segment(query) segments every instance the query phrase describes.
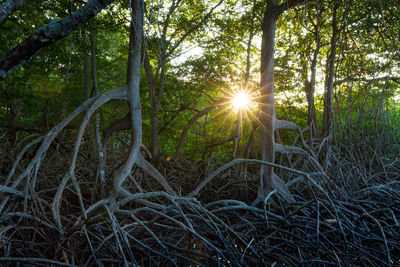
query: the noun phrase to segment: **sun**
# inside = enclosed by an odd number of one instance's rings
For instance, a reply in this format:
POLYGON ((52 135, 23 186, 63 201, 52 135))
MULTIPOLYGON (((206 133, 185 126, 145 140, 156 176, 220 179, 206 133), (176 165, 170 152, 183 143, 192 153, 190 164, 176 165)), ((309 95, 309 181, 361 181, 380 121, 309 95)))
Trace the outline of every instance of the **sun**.
POLYGON ((250 99, 249 94, 243 91, 239 91, 236 95, 233 96, 232 100, 232 104, 234 107, 234 108, 238 110, 243 109, 247 109, 250 103, 250 99))

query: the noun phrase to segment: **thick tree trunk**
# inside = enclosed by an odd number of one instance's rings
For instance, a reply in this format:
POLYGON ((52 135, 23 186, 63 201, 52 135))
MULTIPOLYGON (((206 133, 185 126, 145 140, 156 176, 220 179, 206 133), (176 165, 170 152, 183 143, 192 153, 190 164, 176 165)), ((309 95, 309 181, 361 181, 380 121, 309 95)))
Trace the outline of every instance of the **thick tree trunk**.
MULTIPOLYGON (((262 160, 274 163, 275 158, 274 145, 274 133, 275 111, 274 84, 274 46, 276 22, 276 10, 278 2, 277 0, 267 0, 267 7, 262 24, 261 64, 261 78, 260 82, 261 94, 261 121, 263 130, 261 132, 261 152, 262 160)), ((260 176, 258 192, 258 199, 263 198, 266 192, 270 186, 273 173, 273 167, 269 166, 262 166, 260 176)))
MULTIPOLYGON (((278 5, 278 0, 267 0, 267 5, 262 24, 261 62, 261 72, 260 87, 261 95, 260 99, 261 105, 261 111, 260 120, 262 129, 261 134, 261 156, 263 161, 274 163, 275 159, 275 144, 274 137, 276 116, 275 111, 274 78, 274 49, 276 22, 279 15, 286 10, 303 2, 300 0, 289 0, 285 3, 278 5)), ((274 172, 273 167, 270 165, 261 167, 257 198, 253 203, 253 206, 264 200, 267 193, 275 188, 281 196, 287 201, 292 201, 293 198, 284 183, 274 172)))
POLYGON ((121 193, 121 185, 129 174, 134 164, 138 162, 140 147, 142 140, 142 116, 140 100, 140 84, 141 54, 141 50, 143 27, 143 20, 144 4, 143 0, 132 0, 132 9, 134 14, 132 14, 131 21, 130 39, 128 56, 127 79, 128 94, 127 97, 130 109, 130 113, 132 129, 131 136, 131 149, 128 158, 123 166, 116 173, 113 180, 113 188, 115 194, 121 193))
POLYGON ((38 52, 43 48, 54 43, 63 38, 69 35, 87 21, 93 17, 110 4, 114 0, 89 0, 86 4, 75 12, 61 20, 52 20, 46 25, 38 30, 32 35, 23 41, 18 45, 0 58, 0 80, 3 79, 16 68, 28 61, 38 52))
POLYGON ((331 132, 332 114, 332 99, 334 82, 335 68, 335 61, 337 45, 337 41, 339 33, 337 22, 337 10, 339 6, 339 3, 335 2, 333 9, 332 28, 332 34, 330 42, 330 47, 329 54, 327 59, 326 68, 326 76, 325 83, 324 102, 323 123, 322 136, 325 137, 330 136, 331 132))

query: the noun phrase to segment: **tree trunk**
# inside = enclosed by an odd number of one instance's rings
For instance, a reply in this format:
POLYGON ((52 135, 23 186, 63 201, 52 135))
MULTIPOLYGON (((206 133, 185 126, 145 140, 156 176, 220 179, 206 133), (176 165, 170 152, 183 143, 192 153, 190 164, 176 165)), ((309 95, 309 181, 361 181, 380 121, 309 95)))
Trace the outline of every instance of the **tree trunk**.
MULTIPOLYGON (((261 134, 261 156, 263 161, 274 163, 275 159, 275 144, 274 137, 276 116, 275 111, 274 80, 274 49, 276 22, 279 15, 288 9, 304 2, 301 0, 290 0, 278 6, 278 0, 267 0, 267 5, 262 24, 261 62, 261 71, 260 88, 261 94, 260 98, 261 106, 261 111, 260 120, 262 129, 261 134)), ((272 166, 262 166, 260 172, 260 176, 258 188, 257 197, 253 204, 255 205, 264 200, 269 191, 276 189, 279 194, 287 201, 292 201, 293 198, 282 180, 275 174, 272 166)))
POLYGON ((337 42, 339 31, 337 24, 337 10, 339 6, 339 2, 335 2, 333 9, 332 28, 332 34, 330 42, 330 48, 329 53, 326 64, 326 77, 325 81, 324 102, 323 123, 322 136, 325 137, 330 136, 331 132, 332 114, 332 98, 334 82, 335 68, 335 60, 336 54, 337 42))
MULTIPOLYGON (((277 0, 268 0, 267 5, 262 24, 261 62, 261 78, 260 82, 261 94, 261 122, 263 130, 261 132, 261 154, 262 160, 274 163, 275 158, 274 145, 274 135, 275 109, 274 86, 274 46, 276 22, 276 10, 278 2, 277 0)), ((269 166, 262 166, 261 169, 257 199, 259 200, 264 198, 266 192, 270 186, 273 173, 273 167, 269 166)))
MULTIPOLYGON (((97 76, 97 65, 95 49, 95 41, 94 22, 92 18, 90 21, 90 43, 91 47, 92 67, 91 65, 92 74, 93 90, 94 88, 95 95, 99 95, 98 81, 97 76)), ((99 112, 100 108, 95 114, 95 121, 94 126, 96 143, 98 159, 100 163, 103 162, 103 150, 100 133, 99 112)), ((103 198, 105 197, 105 173, 100 171, 99 170, 98 176, 100 179, 100 191, 103 198)))
POLYGON ((162 49, 159 61, 160 75, 160 79, 158 84, 157 97, 156 94, 156 81, 154 81, 152 92, 154 92, 149 96, 151 97, 150 102, 152 103, 151 124, 151 140, 150 149, 152 156, 152 161, 156 163, 158 162, 160 153, 159 134, 158 115, 165 86, 165 78, 166 58, 165 51, 162 47, 162 49))
POLYGON ((198 29, 212 14, 217 7, 222 4, 223 0, 220 0, 198 23, 187 31, 172 47, 168 47, 168 42, 166 37, 168 30, 171 16, 176 10, 180 4, 185 1, 173 1, 169 8, 169 10, 163 23, 160 43, 161 45, 157 69, 154 76, 150 65, 148 57, 146 54, 145 63, 145 68, 150 87, 149 98, 152 110, 151 113, 151 140, 150 149, 152 156, 152 161, 156 163, 158 162, 160 152, 159 137, 158 113, 160 109, 163 94, 165 87, 165 80, 166 64, 170 57, 174 52, 182 43, 185 39, 198 29))
POLYGON ((317 122, 314 99, 316 79, 316 74, 317 60, 319 52, 320 46, 320 38, 319 34, 320 16, 318 2, 317 0, 316 4, 317 18, 317 23, 315 26, 316 47, 313 54, 313 58, 311 64, 311 78, 310 82, 306 88, 307 97, 308 103, 308 115, 307 124, 309 128, 310 135, 309 136, 311 143, 313 138, 318 134, 318 129, 317 122))
MULTIPOLYGON (((85 27, 82 27, 82 33, 81 31, 82 38, 82 42, 84 49, 83 54, 84 52, 83 65, 84 85, 84 101, 88 100, 90 96, 90 83, 91 75, 90 77, 89 59, 89 55, 87 43, 87 38, 86 31, 85 27)), ((89 131, 87 131, 87 134, 89 146, 89 158, 92 158, 92 145, 93 143, 91 129, 91 125, 89 121, 88 123, 88 127, 89 131)))
POLYGON ((153 109, 152 111, 151 118, 151 137, 150 150, 152 157, 152 162, 157 163, 159 158, 160 153, 159 136, 158 116, 158 112, 157 109, 153 109))
POLYGON ((143 20, 144 4, 143 0, 132 0, 132 11, 130 37, 128 58, 127 77, 127 81, 128 93, 127 97, 130 109, 130 114, 132 127, 131 138, 131 149, 128 158, 123 166, 116 173, 113 180, 114 195, 120 193, 122 184, 130 172, 134 164, 138 162, 140 147, 142 140, 142 116, 140 100, 140 84, 141 54, 141 50, 143 27, 143 20))

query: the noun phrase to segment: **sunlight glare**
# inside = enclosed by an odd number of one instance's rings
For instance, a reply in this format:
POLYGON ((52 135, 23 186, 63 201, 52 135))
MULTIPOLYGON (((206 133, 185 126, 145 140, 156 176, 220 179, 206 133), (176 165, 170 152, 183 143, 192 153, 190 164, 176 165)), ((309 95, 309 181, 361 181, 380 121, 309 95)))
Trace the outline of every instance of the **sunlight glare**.
POLYGON ((246 92, 242 91, 239 92, 233 97, 232 102, 233 105, 237 110, 247 108, 250 102, 249 97, 249 96, 246 92))

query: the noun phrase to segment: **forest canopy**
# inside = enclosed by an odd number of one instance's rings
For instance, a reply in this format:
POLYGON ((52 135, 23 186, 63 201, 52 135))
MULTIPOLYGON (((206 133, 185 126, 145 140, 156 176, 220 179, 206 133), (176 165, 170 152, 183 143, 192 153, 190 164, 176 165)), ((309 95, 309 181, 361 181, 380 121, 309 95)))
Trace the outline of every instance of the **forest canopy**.
POLYGON ((400 265, 400 104, 400 4, 395 0, 204 0, 99 0, 75 1, 0 0, 0 264, 26 263, 65 265, 199 265, 203 266, 326 265, 400 265))

